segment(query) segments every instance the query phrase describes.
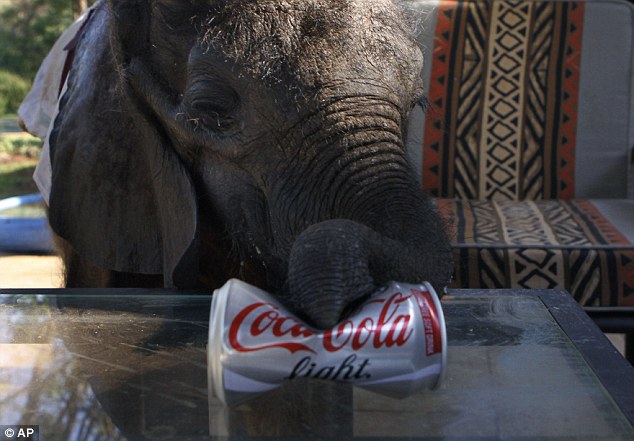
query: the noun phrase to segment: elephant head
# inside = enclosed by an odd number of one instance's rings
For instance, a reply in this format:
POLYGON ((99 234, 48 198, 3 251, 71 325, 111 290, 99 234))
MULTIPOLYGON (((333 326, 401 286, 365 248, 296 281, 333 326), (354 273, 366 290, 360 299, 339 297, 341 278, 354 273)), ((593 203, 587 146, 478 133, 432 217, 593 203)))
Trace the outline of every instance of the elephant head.
POLYGON ((441 223, 430 201, 422 194, 405 150, 407 122, 412 106, 422 98, 422 56, 413 36, 412 23, 395 0, 111 0, 98 4, 80 39, 51 137, 52 185, 49 216, 52 227, 87 263, 113 272, 161 275, 165 287, 216 287, 234 275, 277 294, 288 306, 321 328, 334 324, 347 308, 390 279, 408 282, 430 281, 438 290, 447 284, 452 270, 450 249, 441 223))

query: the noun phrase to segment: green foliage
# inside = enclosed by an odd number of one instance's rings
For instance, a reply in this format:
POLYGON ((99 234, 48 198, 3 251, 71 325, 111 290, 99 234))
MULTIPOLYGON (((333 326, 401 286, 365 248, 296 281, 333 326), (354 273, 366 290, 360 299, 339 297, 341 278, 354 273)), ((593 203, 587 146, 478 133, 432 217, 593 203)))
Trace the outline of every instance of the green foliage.
POLYGON ((19 76, 10 72, 4 70, 0 70, 0 116, 16 113, 22 100, 29 90, 30 84, 19 76))
POLYGON ((12 156, 17 155, 34 158, 39 157, 41 150, 42 141, 40 139, 27 134, 21 134, 7 135, 0 136, 0 155, 3 154, 12 156))
MULTIPOLYGON (((37 161, 35 160, 11 162, 4 162, 0 161, 0 199, 22 194, 36 193, 38 190, 33 181, 32 177, 37 161)), ((6 215, 6 212, 1 213, 6 215)))
POLYGON ((0 67, 29 80, 33 79, 41 62, 59 36, 73 21, 72 4, 69 0, 13 0, 0 9, 0 52, 0 67))

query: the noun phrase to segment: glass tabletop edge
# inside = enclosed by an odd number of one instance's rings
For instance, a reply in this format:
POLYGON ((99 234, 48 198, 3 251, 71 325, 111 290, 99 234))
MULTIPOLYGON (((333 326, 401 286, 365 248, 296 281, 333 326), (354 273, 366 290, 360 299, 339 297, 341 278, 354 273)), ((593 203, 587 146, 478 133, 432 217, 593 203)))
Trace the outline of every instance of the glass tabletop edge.
POLYGON ((634 427, 634 368, 614 347, 604 334, 578 303, 566 290, 558 289, 497 289, 493 290, 477 289, 454 289, 447 292, 452 295, 463 297, 472 297, 496 295, 519 295, 537 297, 546 307, 554 319, 572 342, 611 396, 630 423, 634 427))

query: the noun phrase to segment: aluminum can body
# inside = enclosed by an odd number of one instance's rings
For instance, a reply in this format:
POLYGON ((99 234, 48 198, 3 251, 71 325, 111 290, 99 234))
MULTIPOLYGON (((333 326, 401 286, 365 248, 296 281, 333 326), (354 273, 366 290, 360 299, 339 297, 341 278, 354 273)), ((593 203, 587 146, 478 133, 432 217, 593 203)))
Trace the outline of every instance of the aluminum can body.
POLYGON ((332 328, 324 331, 310 327, 287 310, 271 294, 233 278, 214 293, 210 316, 209 339, 207 354, 210 392, 226 405, 235 406, 257 395, 276 388, 285 381, 302 377, 347 382, 392 397, 405 397, 424 389, 433 389, 441 383, 446 367, 446 331, 442 309, 437 295, 429 284, 415 285, 393 282, 373 295, 348 317, 332 328))

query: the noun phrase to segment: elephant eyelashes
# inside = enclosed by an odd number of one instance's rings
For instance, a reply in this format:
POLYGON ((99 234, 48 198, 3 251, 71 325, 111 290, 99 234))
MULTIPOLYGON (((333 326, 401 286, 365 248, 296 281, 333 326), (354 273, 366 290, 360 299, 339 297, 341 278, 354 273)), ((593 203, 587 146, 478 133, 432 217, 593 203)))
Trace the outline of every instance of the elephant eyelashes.
POLYGON ((201 116, 190 116, 190 119, 194 125, 195 129, 201 126, 213 132, 225 131, 233 128, 235 124, 235 118, 225 116, 215 111, 207 111, 202 113, 198 112, 195 114, 201 116))
POLYGON ((236 120, 235 115, 239 107, 239 96, 232 90, 227 90, 220 93, 209 93, 203 98, 194 98, 190 101, 189 110, 190 119, 194 124, 195 128, 201 125, 207 129, 215 132, 228 130, 234 128, 236 120))

